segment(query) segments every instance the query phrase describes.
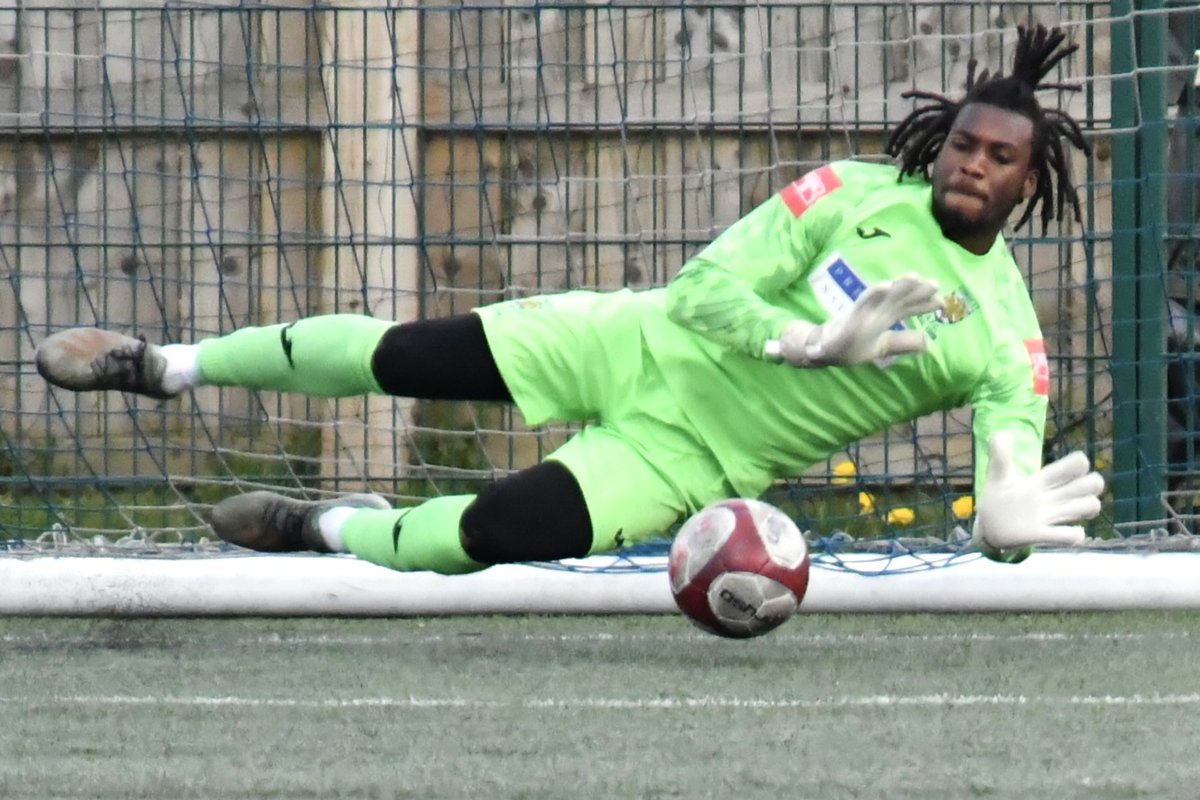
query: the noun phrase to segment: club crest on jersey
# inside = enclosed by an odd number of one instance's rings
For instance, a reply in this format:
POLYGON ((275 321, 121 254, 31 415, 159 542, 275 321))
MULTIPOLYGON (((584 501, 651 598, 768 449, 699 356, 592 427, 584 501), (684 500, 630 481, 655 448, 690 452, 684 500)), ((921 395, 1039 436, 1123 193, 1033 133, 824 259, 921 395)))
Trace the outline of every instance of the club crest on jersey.
POLYGON ((795 217, 799 217, 820 198, 841 186, 841 182, 831 167, 827 165, 806 174, 780 191, 781 199, 795 217))
POLYGON ((934 311, 934 319, 940 324, 953 324, 963 320, 977 309, 978 304, 964 288, 959 288, 945 297, 943 306, 934 311))
POLYGON ((1050 374, 1048 360, 1044 345, 1044 339, 1026 339, 1024 344, 1030 358, 1033 380, 1033 390, 1035 394, 1045 396, 1049 394, 1050 374))
MULTIPOLYGON (((833 318, 848 313, 854 302, 867 288, 866 284, 854 271, 839 253, 834 252, 817 268, 811 273, 808 279, 816 297, 833 318)), ((891 326, 892 330, 901 331, 907 328, 901 321, 891 326)))

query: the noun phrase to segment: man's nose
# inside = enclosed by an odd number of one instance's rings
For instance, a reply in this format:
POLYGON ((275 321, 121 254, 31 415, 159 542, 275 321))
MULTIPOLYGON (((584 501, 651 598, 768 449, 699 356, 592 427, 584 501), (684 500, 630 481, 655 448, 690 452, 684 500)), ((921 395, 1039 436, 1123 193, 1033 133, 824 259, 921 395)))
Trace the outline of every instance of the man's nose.
POLYGON ((980 177, 984 175, 985 169, 986 154, 981 150, 974 150, 964 160, 962 164, 962 169, 969 174, 973 176, 980 177))

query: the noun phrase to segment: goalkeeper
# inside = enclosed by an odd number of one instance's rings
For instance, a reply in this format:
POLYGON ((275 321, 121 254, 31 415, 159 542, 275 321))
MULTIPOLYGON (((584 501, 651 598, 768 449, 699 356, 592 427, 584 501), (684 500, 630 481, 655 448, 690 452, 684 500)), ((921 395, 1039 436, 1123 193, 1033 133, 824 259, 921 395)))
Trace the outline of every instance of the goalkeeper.
POLYGON ((358 315, 320 315, 284 325, 247 328, 194 344, 157 345, 100 329, 78 328, 51 335, 37 350, 37 368, 54 385, 78 391, 114 389, 165 399, 202 384, 335 396, 380 392, 401 397, 514 402, 531 425, 553 420, 589 423, 540 464, 495 481, 476 495, 438 496, 410 508, 392 508, 375 494, 306 502, 263 491, 236 495, 214 506, 210 523, 221 538, 256 550, 349 552, 390 569, 466 573, 497 563, 578 557, 619 547, 667 530, 679 519, 724 496, 759 496, 778 478, 795 475, 860 438, 938 410, 973 405, 977 463, 975 540, 990 557, 1015 560, 1037 543, 1070 544, 1083 538, 1083 529, 1070 523, 1098 515, 1103 482, 1080 452, 1043 468, 1041 458, 1049 379, 1042 338, 1026 288, 1000 231, 1023 202, 1018 228, 1041 206, 1043 229, 1069 202, 1079 216, 1078 198, 1067 176, 1064 141, 1086 151, 1081 131, 1067 115, 1042 109, 1034 96, 1051 67, 1071 52, 1060 30, 1022 29, 1011 75, 971 74, 962 100, 914 91, 925 102, 897 126, 886 147, 899 166, 837 161, 807 174, 736 222, 689 262, 666 287, 647 291, 575 292, 496 303, 461 316, 400 324, 358 315))

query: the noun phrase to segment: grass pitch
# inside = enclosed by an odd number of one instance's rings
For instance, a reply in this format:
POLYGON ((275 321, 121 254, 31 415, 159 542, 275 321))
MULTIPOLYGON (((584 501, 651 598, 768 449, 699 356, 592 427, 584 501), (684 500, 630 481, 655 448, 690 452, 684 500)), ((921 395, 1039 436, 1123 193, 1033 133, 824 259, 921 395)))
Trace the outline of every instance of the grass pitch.
POLYGON ((0 619, 0 796, 7 798, 682 798, 1195 798, 1200 775, 1199 613, 1067 615, 802 615, 757 641, 725 641, 700 632, 678 617, 498 617, 374 620, 195 619, 191 620, 0 619))

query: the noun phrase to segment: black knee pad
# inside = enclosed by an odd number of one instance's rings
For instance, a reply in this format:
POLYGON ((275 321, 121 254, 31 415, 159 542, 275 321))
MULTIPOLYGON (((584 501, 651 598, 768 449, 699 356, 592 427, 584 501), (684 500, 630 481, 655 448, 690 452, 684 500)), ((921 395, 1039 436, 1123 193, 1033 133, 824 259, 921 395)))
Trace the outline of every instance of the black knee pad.
POLYGON ((391 395, 429 399, 511 401, 511 396, 496 366, 479 316, 473 312, 446 318, 436 318, 403 323, 392 327, 381 338, 372 357, 372 372, 381 389, 391 395))
POLYGON ((493 564, 578 557, 586 555, 591 546, 593 534, 589 515, 579 484, 571 472, 560 463, 548 461, 497 481, 483 490, 465 510, 460 522, 460 537, 464 552, 478 563, 493 564))

